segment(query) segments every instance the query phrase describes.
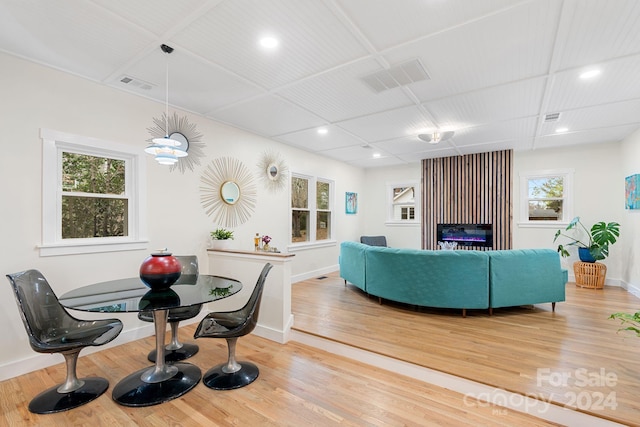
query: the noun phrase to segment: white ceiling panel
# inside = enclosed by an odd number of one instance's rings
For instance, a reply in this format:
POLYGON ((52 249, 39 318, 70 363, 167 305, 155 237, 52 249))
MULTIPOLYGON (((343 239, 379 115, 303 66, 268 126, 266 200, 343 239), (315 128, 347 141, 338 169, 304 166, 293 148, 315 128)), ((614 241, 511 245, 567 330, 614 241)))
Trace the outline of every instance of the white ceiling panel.
POLYGON ((129 58, 136 55, 153 41, 152 35, 140 29, 126 25, 122 20, 91 3, 79 0, 56 1, 21 0, 0 3, 0 45, 2 50, 16 53, 21 56, 49 66, 94 80, 101 80, 109 76, 113 69, 125 64, 129 58))
POLYGON ((467 22, 479 19, 486 15, 497 13, 504 8, 513 7, 513 1, 509 0, 481 1, 456 0, 442 1, 398 0, 378 2, 375 7, 371 7, 371 0, 338 0, 337 3, 350 19, 358 26, 377 49, 381 50, 419 38, 424 37, 467 22))
POLYGON ((321 128, 326 130, 327 134, 322 134, 318 133, 318 128, 309 129, 276 137, 277 140, 309 151, 318 152, 339 148, 355 146, 360 146, 366 142, 355 137, 336 126, 322 126, 321 128))
POLYGON ((431 76, 431 80, 415 83, 409 86, 419 99, 424 102, 473 90, 545 75, 549 68, 557 22, 557 9, 561 3, 554 1, 528 2, 495 15, 438 34, 433 37, 404 46, 385 53, 385 57, 393 64, 407 58, 417 57, 422 61, 431 76))
POLYGON ((91 0, 95 3, 117 15, 158 36, 165 35, 169 30, 174 28, 177 24, 182 25, 188 25, 192 20, 197 18, 203 12, 219 3, 223 0, 182 0, 178 1, 172 0, 91 0))
POLYGON ((340 122, 339 126, 369 142, 381 141, 419 133, 425 130, 435 130, 436 126, 431 121, 427 120, 424 114, 415 106, 411 106, 369 115, 354 119, 340 122))
MULTIPOLYGON (((190 111, 201 114, 206 114, 216 109, 266 92, 258 87, 247 84, 236 77, 220 69, 195 58, 178 49, 169 54, 164 53, 159 46, 148 55, 127 69, 127 75, 156 85, 152 93, 158 98, 164 99, 166 91, 166 67, 169 66, 169 100, 172 105, 190 106, 190 111)), ((120 76, 116 76, 113 85, 121 88, 120 76)), ((138 89, 137 92, 146 95, 147 91, 138 89)))
POLYGON ((493 123, 457 130, 455 134, 452 138, 456 146, 460 147, 490 142, 515 141, 519 139, 534 138, 537 121, 537 117, 530 117, 528 118, 516 119, 498 123, 493 123))
POLYGON ((620 141, 626 136, 638 129, 638 125, 627 125, 610 128, 590 130, 545 136, 538 138, 535 142, 535 148, 549 148, 596 143, 611 143, 620 141))
POLYGON ((332 122, 413 104, 411 99, 399 88, 376 93, 361 80, 362 77, 383 69, 378 62, 371 59, 367 59, 331 71, 280 90, 280 94, 304 107, 317 112, 323 117, 332 122))
POLYGON ((324 151, 322 155, 346 162, 351 162, 363 159, 366 160, 377 161, 387 157, 393 157, 389 154, 379 149, 371 148, 365 148, 361 146, 353 146, 347 147, 333 149, 324 151), (379 154, 380 158, 374 158, 375 153, 379 154))
POLYGON ((556 134, 556 130, 560 128, 565 128, 569 131, 576 131, 601 128, 605 128, 631 124, 636 125, 640 125, 640 99, 634 99, 634 100, 595 106, 575 110, 571 110, 561 113, 558 121, 543 123, 540 133, 542 136, 556 134))
POLYGON ((617 57, 638 53, 640 45, 640 3, 636 0, 616 0, 614 6, 610 1, 594 0, 572 0, 566 2, 567 25, 569 29, 564 37, 560 42, 563 46, 563 55, 560 59, 558 66, 560 70, 594 64, 617 57))
POLYGON ((228 108, 210 113, 210 117, 244 129, 250 129, 262 136, 273 136, 293 132, 303 128, 309 128, 323 125, 324 121, 316 116, 293 105, 275 96, 270 95, 247 102, 234 105, 228 108))
POLYGON ((422 158, 501 149, 529 150, 542 147, 621 141, 640 127, 640 0, 385 0, 0 0, 0 60, 10 54, 163 103, 167 56, 158 49, 161 44, 171 45, 169 102, 172 110, 188 111, 303 149, 363 167, 415 162, 422 158), (455 130, 452 140, 428 147, 417 140, 417 133, 455 130), (266 34, 279 38, 280 46, 268 52, 258 46, 258 39, 266 34), (418 67, 403 75, 396 70, 402 64, 422 65, 428 80, 416 81, 418 67), (577 79, 581 72, 597 66, 602 74, 590 81, 577 79), (376 92, 362 79, 374 72, 381 74, 376 92), (561 119, 554 123, 543 123, 543 116, 559 111, 561 119), (329 134, 321 137, 314 131, 319 126, 327 126, 329 134), (558 126, 569 127, 569 133, 552 134, 558 126), (127 86, 119 81, 124 75, 136 80, 127 86), (372 150, 382 150, 381 159, 372 159, 372 150), (368 142, 374 149, 360 148, 368 142))
POLYGON ((443 143, 436 145, 432 146, 425 150, 412 153, 402 154, 396 156, 407 163, 412 163, 419 162, 424 159, 431 158, 439 158, 444 157, 459 156, 460 152, 454 147, 453 147, 447 143, 443 143))
POLYGON ((524 80, 520 82, 502 85, 426 103, 424 105, 441 127, 446 127, 450 129, 456 129, 462 127, 475 126, 494 121, 495 117, 499 116, 506 120, 511 119, 538 115, 545 88, 546 78, 524 80))
MULTIPOLYGON (((601 70, 601 74, 590 80, 580 79, 579 75, 584 71, 594 67, 588 67, 564 71, 554 75, 553 92, 550 98, 547 112, 561 112, 566 110, 598 105, 604 105, 608 103, 640 98, 640 54, 609 61, 598 65, 597 68, 601 70)), ((640 52, 640 44, 637 49, 640 52)))
POLYGON ((235 0, 221 3, 174 37, 177 43, 190 46, 194 52, 210 60, 221 64, 238 74, 267 88, 272 89, 364 56, 368 53, 352 34, 340 24, 337 18, 322 2, 314 0, 235 0), (260 38, 266 35, 276 37, 281 43, 272 51, 264 51, 258 44, 260 38))
POLYGON ((396 166, 404 164, 409 163, 409 162, 403 160, 395 157, 386 157, 382 158, 370 158, 360 159, 347 162, 354 166, 364 168, 389 167, 392 166, 396 166))
POLYGON ((408 154, 414 152, 426 151, 429 149, 433 149, 436 145, 427 143, 414 136, 385 141, 371 144, 371 145, 394 155, 408 154))

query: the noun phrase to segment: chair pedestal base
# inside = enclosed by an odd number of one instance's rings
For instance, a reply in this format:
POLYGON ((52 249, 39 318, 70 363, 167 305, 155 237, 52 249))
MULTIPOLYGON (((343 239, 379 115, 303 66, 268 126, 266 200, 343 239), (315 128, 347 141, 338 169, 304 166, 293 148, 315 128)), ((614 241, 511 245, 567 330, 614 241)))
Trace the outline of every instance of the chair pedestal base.
POLYGON ((259 374, 259 369, 254 363, 244 361, 246 362, 237 362, 242 366, 239 371, 231 373, 227 373, 223 371, 223 368, 227 366, 227 363, 221 364, 214 367, 207 371, 203 378, 203 383, 209 388, 217 390, 228 390, 240 388, 249 384, 256 380, 259 374))
POLYGON ((56 390, 61 386, 59 384, 44 391, 31 400, 28 407, 30 412, 38 414, 47 414, 65 411, 78 407, 94 400, 105 392, 110 385, 106 379, 97 377, 80 378, 85 383, 81 388, 67 393, 61 393, 56 390))
MULTIPOLYGON (((165 348, 165 362, 175 362, 187 359, 191 357, 196 354, 199 350, 198 345, 194 344, 183 343, 181 348, 175 349, 169 349, 165 348)), ((152 362, 156 362, 157 352, 154 348, 154 350, 150 351, 148 355, 148 360, 152 362)))
POLYGON ((149 406, 169 401, 183 395, 197 385, 201 377, 201 371, 197 366, 187 363, 176 363, 169 366, 177 368, 176 374, 168 379, 155 382, 146 382, 141 378, 148 373, 151 368, 144 368, 129 375, 119 382, 114 388, 112 394, 113 400, 122 405, 136 407, 149 406))

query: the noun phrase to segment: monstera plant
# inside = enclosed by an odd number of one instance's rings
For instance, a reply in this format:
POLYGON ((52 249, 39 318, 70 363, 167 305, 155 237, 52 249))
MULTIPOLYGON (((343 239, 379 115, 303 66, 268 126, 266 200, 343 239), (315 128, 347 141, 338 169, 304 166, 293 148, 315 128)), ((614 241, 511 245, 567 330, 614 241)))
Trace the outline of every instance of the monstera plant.
POLYGON ((605 259, 609 254, 609 246, 615 243, 620 234, 620 225, 616 222, 612 222, 606 223, 603 221, 595 223, 589 230, 580 221, 580 217, 575 217, 564 230, 557 230, 554 238, 554 242, 561 237, 568 239, 569 243, 559 245, 557 251, 564 257, 568 257, 570 254, 565 246, 577 246, 579 249, 579 255, 582 262, 592 262, 605 259), (580 237, 579 233, 586 233, 586 238, 580 237), (575 231, 570 234, 566 233, 572 230, 575 231))

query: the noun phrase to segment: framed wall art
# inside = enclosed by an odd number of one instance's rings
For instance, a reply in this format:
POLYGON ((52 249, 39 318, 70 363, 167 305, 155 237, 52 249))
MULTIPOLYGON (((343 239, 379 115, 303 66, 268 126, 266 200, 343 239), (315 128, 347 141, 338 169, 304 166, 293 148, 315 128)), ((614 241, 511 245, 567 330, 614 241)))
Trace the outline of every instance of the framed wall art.
POLYGON ((346 192, 345 195, 345 213, 348 214, 357 214, 358 207, 357 194, 358 193, 352 192, 346 192))
POLYGON ((625 178, 625 209, 640 209, 640 191, 639 187, 640 181, 640 174, 635 174, 625 178))

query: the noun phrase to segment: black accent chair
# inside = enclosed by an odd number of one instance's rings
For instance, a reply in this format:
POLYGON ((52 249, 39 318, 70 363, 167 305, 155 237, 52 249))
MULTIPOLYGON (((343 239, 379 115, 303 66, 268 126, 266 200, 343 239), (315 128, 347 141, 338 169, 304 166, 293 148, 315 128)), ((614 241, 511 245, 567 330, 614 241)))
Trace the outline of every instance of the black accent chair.
POLYGON ((80 320, 71 316, 61 304, 45 278, 39 271, 34 269, 7 275, 13 289, 17 303, 32 349, 39 353, 60 353, 65 357, 67 373, 65 382, 43 391, 31 400, 28 407, 32 413, 41 414, 55 413, 78 407, 95 399, 107 390, 109 383, 105 378, 95 377, 77 378, 76 371, 77 361, 80 351, 87 346, 99 346, 108 343, 119 335, 123 327, 122 321, 115 319, 93 320, 80 320))
POLYGON ((237 363, 235 353, 237 339, 252 332, 256 325, 259 313, 261 299, 267 275, 272 268, 272 264, 267 263, 260 274, 255 287, 245 306, 238 310, 229 312, 213 312, 208 314, 200 323, 194 334, 194 338, 226 338, 228 346, 228 358, 227 362, 215 366, 205 373, 202 381, 207 387, 218 390, 229 390, 243 387, 253 382, 259 376, 259 369, 255 364, 245 361, 237 363))
MULTIPOLYGON (((165 346, 165 362, 177 362, 191 357, 199 351, 198 345, 190 343, 181 343, 178 338, 178 329, 180 321, 187 320, 197 316, 201 312, 202 304, 193 306, 177 308, 168 310, 168 316, 167 320, 171 329, 171 342, 165 346)), ((182 270, 180 278, 175 283, 175 285, 183 283, 194 283, 199 273, 199 269, 197 256, 193 255, 187 255, 185 256, 175 256, 182 265, 182 270)), ((138 313, 138 319, 148 322, 153 322, 153 313, 150 311, 142 311, 138 313)), ((148 360, 152 362, 156 362, 157 350, 153 348, 148 355, 148 360)))
POLYGON ((371 246, 380 246, 387 247, 387 243, 386 238, 385 236, 361 236, 360 238, 360 242, 371 246))

